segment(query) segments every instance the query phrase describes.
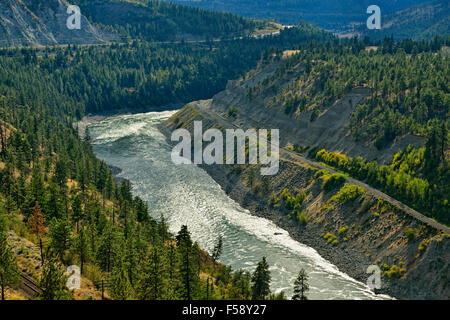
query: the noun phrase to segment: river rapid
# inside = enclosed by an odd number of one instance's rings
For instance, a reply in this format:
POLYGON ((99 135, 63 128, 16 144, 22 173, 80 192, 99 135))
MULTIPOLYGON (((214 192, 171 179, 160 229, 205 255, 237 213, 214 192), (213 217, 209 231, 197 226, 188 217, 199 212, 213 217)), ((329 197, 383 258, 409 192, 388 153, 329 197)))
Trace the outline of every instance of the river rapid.
POLYGON ((194 165, 174 165, 171 160, 171 148, 157 126, 176 111, 164 111, 111 117, 89 124, 89 132, 96 155, 108 164, 123 169, 118 176, 129 180, 132 184, 134 193, 147 201, 152 216, 158 220, 162 213, 167 220, 171 231, 176 234, 182 225, 187 225, 194 240, 210 252, 219 236, 223 236, 224 244, 221 262, 232 266, 233 270, 244 269, 252 272, 263 256, 267 257, 272 277, 271 290, 276 291, 285 290, 288 296, 292 296, 292 287, 300 268, 304 268, 310 276, 309 299, 389 299, 388 295, 376 295, 364 284, 339 271, 336 267, 321 257, 314 249, 292 239, 287 232, 266 219, 253 216, 226 195, 219 185, 202 169, 194 165))

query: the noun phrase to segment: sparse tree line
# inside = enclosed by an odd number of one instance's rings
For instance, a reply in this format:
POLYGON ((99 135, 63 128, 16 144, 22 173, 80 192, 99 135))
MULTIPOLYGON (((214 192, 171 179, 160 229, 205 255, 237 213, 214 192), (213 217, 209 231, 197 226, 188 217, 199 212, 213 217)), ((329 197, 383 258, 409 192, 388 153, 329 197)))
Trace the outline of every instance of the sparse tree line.
MULTIPOLYGON (((271 98, 265 103, 269 106, 283 108, 284 112, 292 117, 296 117, 301 114, 309 113, 311 122, 315 120, 324 109, 343 97, 353 88, 364 87, 369 91, 369 96, 357 106, 351 117, 350 128, 356 140, 371 140, 378 149, 383 149, 397 138, 407 134, 426 135, 432 126, 440 126, 442 122, 448 123, 448 113, 450 109, 449 66, 448 58, 441 48, 449 45, 450 38, 437 37, 433 40, 417 42, 407 40, 397 43, 391 38, 387 38, 379 44, 378 50, 366 50, 366 46, 372 43, 357 40, 328 42, 319 44, 310 43, 299 46, 299 51, 284 60, 276 72, 254 88, 249 89, 249 98, 262 94, 271 98), (300 74, 282 89, 278 88, 279 82, 286 74, 294 71, 300 74)), ((272 55, 265 58, 281 60, 282 50, 275 50, 272 55)))
POLYGON ((448 149, 448 130, 445 122, 433 122, 427 135, 425 147, 419 149, 409 146, 403 151, 396 154, 389 165, 380 165, 375 161, 368 161, 362 157, 350 158, 344 155, 324 150, 318 151, 315 155, 316 159, 341 170, 360 180, 364 181, 412 207, 429 216, 447 225, 450 223, 450 209, 448 188, 450 161, 445 154, 448 149))

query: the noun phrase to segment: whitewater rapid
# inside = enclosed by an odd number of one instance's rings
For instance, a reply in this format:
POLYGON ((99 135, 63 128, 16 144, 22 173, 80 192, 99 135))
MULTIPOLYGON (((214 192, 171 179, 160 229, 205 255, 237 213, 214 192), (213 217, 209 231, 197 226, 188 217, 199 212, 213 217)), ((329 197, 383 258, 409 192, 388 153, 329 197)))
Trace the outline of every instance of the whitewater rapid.
POLYGON ((271 289, 278 292, 284 289, 290 297, 294 281, 300 268, 304 268, 310 276, 309 299, 388 299, 388 296, 376 295, 364 284, 339 271, 336 267, 320 256, 315 250, 292 239, 287 232, 266 219, 254 216, 226 195, 219 185, 203 170, 194 165, 176 165, 172 163, 170 155, 171 149, 157 126, 176 111, 164 111, 111 117, 90 125, 89 129, 95 154, 108 164, 123 169, 118 176, 127 179, 132 183, 134 193, 147 201, 152 216, 157 219, 163 214, 168 222, 170 230, 176 234, 182 225, 187 225, 194 240, 199 242, 200 246, 211 251, 219 235, 223 236, 224 244, 221 262, 232 266, 233 270, 244 269, 252 272, 263 256, 267 256, 272 278, 271 289))

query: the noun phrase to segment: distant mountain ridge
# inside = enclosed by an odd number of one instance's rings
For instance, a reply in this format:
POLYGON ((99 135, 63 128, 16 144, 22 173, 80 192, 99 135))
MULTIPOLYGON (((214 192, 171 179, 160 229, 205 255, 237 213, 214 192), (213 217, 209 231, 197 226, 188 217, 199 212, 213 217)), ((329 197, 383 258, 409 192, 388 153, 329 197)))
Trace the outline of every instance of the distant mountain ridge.
POLYGON ((356 35, 368 36, 378 39, 393 34, 396 39, 410 38, 419 39, 429 39, 439 34, 443 35, 448 34, 450 22, 449 0, 441 0, 430 2, 431 0, 325 0, 229 0, 225 1, 217 0, 200 0, 196 1, 176 0, 166 0, 171 2, 220 11, 226 11, 240 14, 249 17, 274 19, 284 24, 292 24, 302 20, 316 24, 324 29, 349 36, 356 35), (366 11, 370 5, 378 5, 381 10, 383 31, 369 31, 366 27, 366 22, 369 16, 366 11))
POLYGON ((263 1, 259 0, 229 0, 225 1, 217 0, 197 0, 193 1, 179 0, 166 0, 166 1, 213 10, 231 12, 250 17, 275 19, 285 24, 292 24, 303 20, 309 22, 315 23, 321 27, 330 30, 338 30, 342 27, 352 22, 365 20, 367 16, 366 11, 367 7, 374 4, 379 5, 383 13, 391 13, 418 4, 426 2, 428 0, 380 0, 376 1, 370 0, 267 0, 263 1))
POLYGON ((382 18, 382 26, 381 30, 376 30, 372 31, 367 29, 365 24, 355 28, 356 33, 361 36, 369 36, 373 39, 379 40, 387 36, 393 35, 395 39, 411 38, 415 40, 432 38, 437 35, 444 36, 450 34, 450 2, 446 0, 436 0, 431 2, 415 6, 387 15, 382 18))

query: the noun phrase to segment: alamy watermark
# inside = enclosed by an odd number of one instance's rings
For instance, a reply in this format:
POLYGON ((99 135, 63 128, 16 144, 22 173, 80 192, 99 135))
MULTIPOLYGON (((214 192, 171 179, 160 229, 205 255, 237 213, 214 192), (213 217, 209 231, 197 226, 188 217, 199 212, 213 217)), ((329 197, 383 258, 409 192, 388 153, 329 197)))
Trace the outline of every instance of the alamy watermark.
POLYGON ((81 11, 79 7, 75 5, 69 5, 67 8, 67 14, 70 15, 67 19, 66 21, 66 25, 69 30, 80 30, 81 28, 81 11))
POLYGON ((172 132, 171 139, 172 142, 179 142, 174 147, 171 154, 172 161, 176 164, 225 164, 245 164, 248 157, 248 164, 254 165, 261 164, 260 171, 261 175, 274 175, 278 173, 279 167, 279 129, 273 129, 269 131, 265 129, 249 129, 245 131, 241 129, 225 129, 225 138, 221 130, 215 129, 209 129, 203 133, 202 121, 194 121, 194 137, 192 138, 190 132, 185 129, 177 129, 172 132), (192 142, 193 144, 193 160, 192 157, 192 142), (209 143, 204 147, 204 142, 209 143), (267 149, 270 144, 270 151, 267 149))
POLYGON ((67 280, 66 285, 69 290, 79 290, 81 287, 81 271, 79 266, 75 265, 72 265, 67 268, 67 273, 69 276, 67 280))
POLYGON ((367 18, 367 28, 370 30, 378 29, 377 30, 381 29, 381 10, 379 6, 375 5, 370 5, 367 9, 367 14, 373 14, 367 18))
POLYGON ((376 289, 381 289, 381 272, 380 268, 376 265, 371 265, 367 268, 366 273, 370 274, 370 275, 367 280, 367 283, 366 283, 369 288, 373 290, 376 289))

